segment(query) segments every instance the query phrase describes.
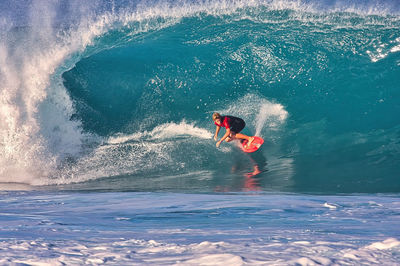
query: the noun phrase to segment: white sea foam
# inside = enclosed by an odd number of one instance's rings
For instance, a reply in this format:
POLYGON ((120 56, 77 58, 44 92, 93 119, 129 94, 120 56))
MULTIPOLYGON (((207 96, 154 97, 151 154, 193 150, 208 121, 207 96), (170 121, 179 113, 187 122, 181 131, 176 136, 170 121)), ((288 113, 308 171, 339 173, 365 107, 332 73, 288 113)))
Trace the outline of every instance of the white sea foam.
POLYGON ((398 247, 400 242, 395 239, 390 238, 380 242, 373 243, 365 247, 348 246, 345 242, 327 242, 319 244, 313 242, 306 245, 300 242, 295 242, 291 244, 279 243, 260 245, 254 242, 243 242, 231 243, 223 241, 215 242, 206 241, 190 244, 180 244, 172 242, 136 239, 122 239, 116 240, 93 239, 89 242, 72 240, 57 241, 38 239, 34 241, 30 240, 8 240, 0 242, 1 253, 0 264, 18 263, 32 265, 99 264, 109 263, 114 264, 135 264, 190 265, 243 265, 248 263, 252 265, 331 265, 333 261, 337 264, 355 265, 366 264, 378 264, 395 265, 395 258, 390 258, 390 253, 398 247), (382 244, 390 242, 395 244, 382 244))
POLYGON ((389 238, 381 242, 376 242, 366 247, 368 249, 374 249, 383 250, 390 249, 396 247, 400 245, 400 241, 394 238, 389 238))
POLYGON ((294 194, 271 194, 267 193, 247 194, 224 193, 210 194, 131 192, 104 193, 36 192, 10 192, 0 195, 1 220, 0 265, 7 265, 19 262, 27 264, 78 265, 93 263, 127 265, 137 264, 178 265, 204 264, 225 265, 226 260, 233 264, 266 265, 330 265, 334 263, 340 265, 398 265, 400 242, 396 237, 398 225, 396 218, 399 210, 398 196, 356 195, 319 196, 294 194), (322 206, 323 202, 333 202, 342 208, 332 211, 322 206))
POLYGON ((333 204, 325 202, 323 206, 328 208, 332 210, 336 210, 337 208, 337 206, 333 204))

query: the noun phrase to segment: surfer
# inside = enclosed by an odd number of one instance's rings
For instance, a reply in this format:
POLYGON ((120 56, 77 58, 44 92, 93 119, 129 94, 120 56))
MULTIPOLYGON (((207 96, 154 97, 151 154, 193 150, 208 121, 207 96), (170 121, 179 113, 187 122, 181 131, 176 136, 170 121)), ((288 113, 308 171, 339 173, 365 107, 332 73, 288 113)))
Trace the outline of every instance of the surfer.
POLYGON ((217 147, 219 147, 221 143, 225 140, 227 142, 229 142, 235 139, 244 139, 248 141, 247 145, 249 146, 253 141, 255 137, 252 137, 239 133, 245 127, 245 123, 243 119, 237 117, 231 116, 222 116, 218 113, 213 113, 212 118, 216 126, 216 131, 214 136, 214 140, 217 141, 216 146, 217 147), (218 134, 222 126, 226 128, 226 132, 222 138, 218 141, 217 142, 218 136, 218 134))

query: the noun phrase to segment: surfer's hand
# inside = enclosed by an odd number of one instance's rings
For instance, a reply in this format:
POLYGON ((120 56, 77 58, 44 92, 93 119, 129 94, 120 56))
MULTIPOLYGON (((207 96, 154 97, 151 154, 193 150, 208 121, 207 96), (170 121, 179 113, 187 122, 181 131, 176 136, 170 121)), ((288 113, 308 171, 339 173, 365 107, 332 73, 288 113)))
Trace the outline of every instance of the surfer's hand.
POLYGON ((219 140, 216 144, 217 149, 220 145, 221 143, 219 140))
POLYGON ((218 136, 214 135, 214 140, 217 141, 217 137, 218 136))

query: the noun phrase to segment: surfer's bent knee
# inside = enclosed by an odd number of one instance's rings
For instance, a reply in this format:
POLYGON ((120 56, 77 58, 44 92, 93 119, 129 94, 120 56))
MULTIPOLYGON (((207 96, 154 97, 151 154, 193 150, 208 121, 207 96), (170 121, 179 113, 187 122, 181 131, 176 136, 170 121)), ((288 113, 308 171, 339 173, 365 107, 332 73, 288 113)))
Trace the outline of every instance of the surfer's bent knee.
POLYGON ((235 139, 235 137, 236 133, 231 132, 231 134, 226 138, 226 142, 229 142, 235 139))

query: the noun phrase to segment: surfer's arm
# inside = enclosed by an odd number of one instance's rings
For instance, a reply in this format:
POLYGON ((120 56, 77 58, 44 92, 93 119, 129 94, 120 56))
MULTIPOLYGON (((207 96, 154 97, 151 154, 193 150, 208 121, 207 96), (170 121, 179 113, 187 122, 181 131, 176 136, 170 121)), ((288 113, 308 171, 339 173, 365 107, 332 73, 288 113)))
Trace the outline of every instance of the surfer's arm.
POLYGON ((216 147, 220 147, 219 146, 228 136, 230 136, 231 131, 230 128, 226 128, 226 132, 222 138, 216 143, 216 147))
POLYGON ((217 139, 219 132, 221 128, 220 126, 216 126, 216 131, 214 136, 214 140, 217 141, 217 139))

